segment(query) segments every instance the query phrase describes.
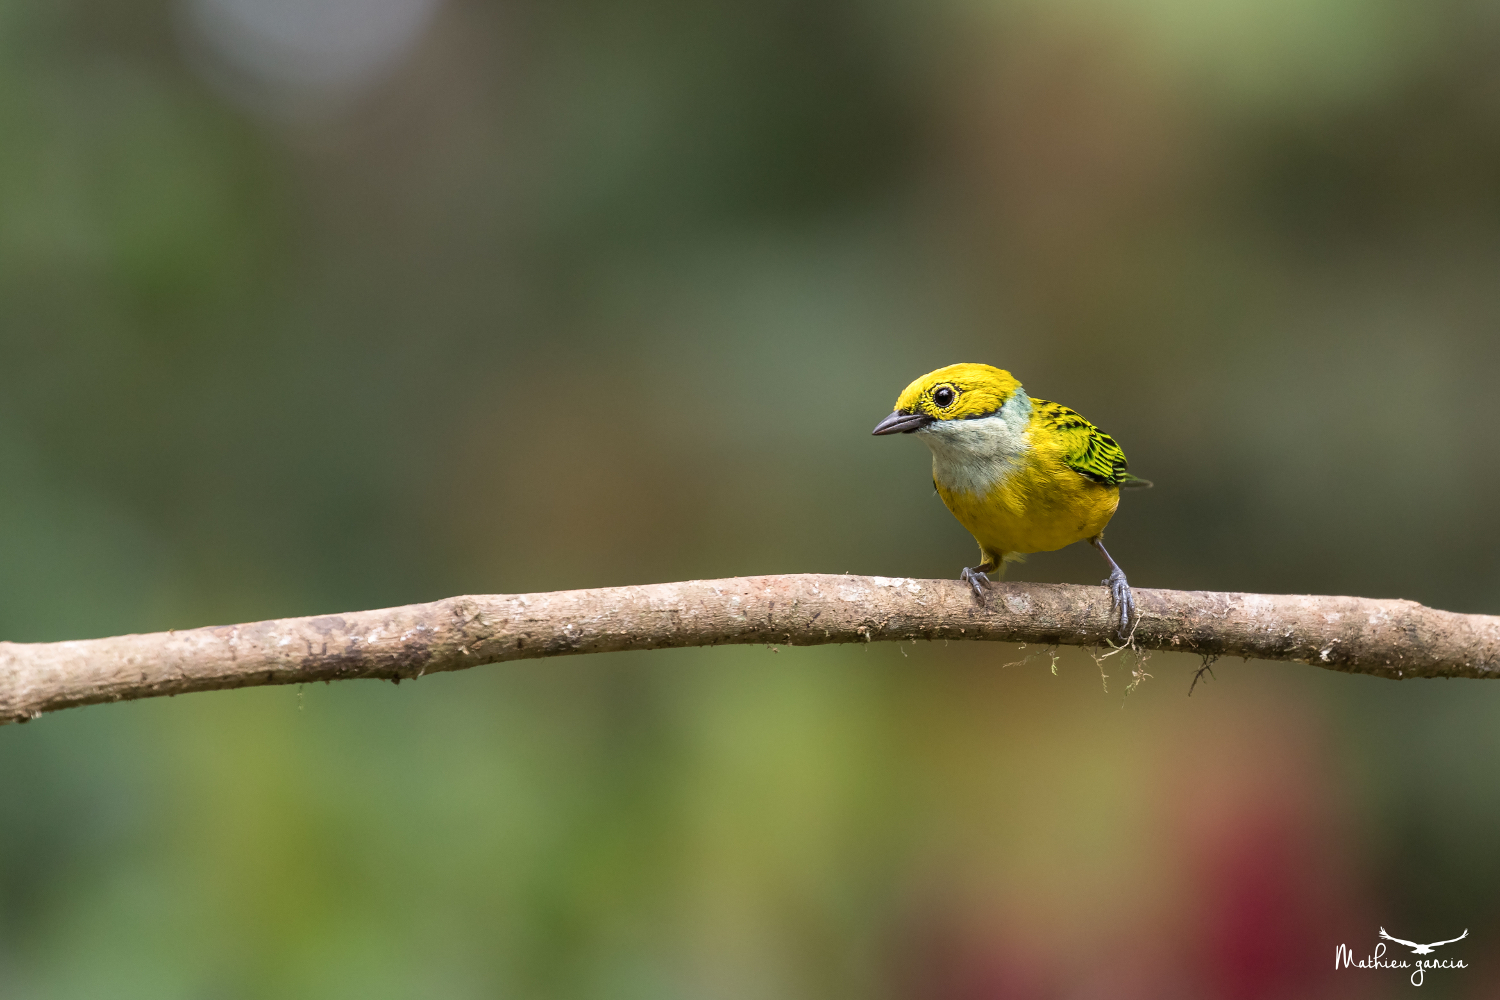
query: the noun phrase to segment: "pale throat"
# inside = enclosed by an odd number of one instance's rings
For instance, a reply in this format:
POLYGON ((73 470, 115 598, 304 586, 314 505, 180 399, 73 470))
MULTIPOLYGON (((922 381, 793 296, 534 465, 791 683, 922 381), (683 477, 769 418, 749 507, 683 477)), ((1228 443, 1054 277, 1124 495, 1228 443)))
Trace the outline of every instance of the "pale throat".
POLYGON ((978 418, 935 421, 916 433, 932 450, 934 457, 933 471, 935 481, 947 490, 983 497, 997 484, 1019 469, 1024 457, 1031 447, 1027 431, 1032 414, 1032 404, 1028 395, 1018 388, 994 414, 978 418))

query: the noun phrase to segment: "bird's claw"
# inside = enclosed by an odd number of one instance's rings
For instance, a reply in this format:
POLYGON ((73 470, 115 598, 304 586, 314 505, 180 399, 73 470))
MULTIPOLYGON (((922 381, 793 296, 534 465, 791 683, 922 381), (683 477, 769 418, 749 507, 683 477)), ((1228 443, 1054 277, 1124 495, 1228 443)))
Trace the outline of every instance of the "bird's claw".
POLYGON ((1123 639, 1128 637, 1130 625, 1136 614, 1132 591, 1123 572, 1116 568, 1108 577, 1100 582, 1110 591, 1112 616, 1117 616, 1119 636, 1123 639))
POLYGON ((965 567, 961 573, 961 579, 970 585, 979 604, 984 605, 986 601, 986 592, 991 584, 988 574, 971 567, 965 567))

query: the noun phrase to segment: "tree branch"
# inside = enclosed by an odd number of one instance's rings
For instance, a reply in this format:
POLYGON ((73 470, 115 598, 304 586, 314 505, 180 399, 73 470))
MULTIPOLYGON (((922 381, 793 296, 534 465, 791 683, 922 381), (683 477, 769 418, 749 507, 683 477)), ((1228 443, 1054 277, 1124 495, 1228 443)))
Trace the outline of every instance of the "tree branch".
MULTIPOLYGON (((802 574, 520 595, 467 596, 383 610, 47 644, 0 643, 0 722, 23 721, 65 707, 198 691, 355 678, 405 679, 503 661, 583 653, 741 643, 804 645, 902 640, 981 640, 1105 647, 1112 639, 1107 590, 1099 587, 998 582, 982 608, 961 582, 802 574)), ((1136 589, 1139 620, 1132 638, 1139 648, 1293 661, 1385 677, 1500 677, 1500 617, 1449 613, 1405 601, 1323 596, 1285 596, 1136 589)))

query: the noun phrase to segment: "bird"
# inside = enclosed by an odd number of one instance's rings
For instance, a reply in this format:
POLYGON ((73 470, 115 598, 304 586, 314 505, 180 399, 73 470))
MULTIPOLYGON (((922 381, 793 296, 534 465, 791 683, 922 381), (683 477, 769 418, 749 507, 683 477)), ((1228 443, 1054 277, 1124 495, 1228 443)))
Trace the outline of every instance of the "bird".
POLYGON ((933 484, 948 509, 979 544, 980 562, 959 574, 983 605, 992 574, 1029 553, 1056 550, 1087 539, 1109 566, 1109 576, 1101 582, 1110 590, 1112 620, 1123 639, 1136 612, 1126 575, 1103 546, 1103 531, 1118 507, 1121 489, 1148 488, 1152 483, 1129 473, 1126 456, 1116 441, 1069 407, 1029 396, 1011 372, 985 364, 961 363, 937 369, 913 381, 899 394, 894 411, 875 426, 873 435, 914 434, 933 451, 933 484))
POLYGON ((1467 937, 1469 933, 1467 929, 1457 938, 1425 944, 1420 944, 1390 936, 1382 926, 1379 932, 1379 937, 1398 944, 1412 948, 1415 954, 1424 955, 1433 953, 1434 949, 1443 945, 1460 941, 1467 937))

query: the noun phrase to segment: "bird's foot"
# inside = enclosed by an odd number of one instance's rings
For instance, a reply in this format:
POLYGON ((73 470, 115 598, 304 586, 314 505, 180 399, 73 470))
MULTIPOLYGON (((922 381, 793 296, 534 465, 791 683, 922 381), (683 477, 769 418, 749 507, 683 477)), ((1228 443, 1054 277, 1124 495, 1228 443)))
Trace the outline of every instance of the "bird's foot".
POLYGON ((1126 640, 1129 636, 1130 623, 1136 616, 1136 611, 1132 591, 1123 572, 1117 566, 1102 583, 1110 592, 1112 617, 1117 618, 1119 637, 1126 640))
POLYGON ((961 579, 971 587, 979 604, 984 605, 986 601, 986 591, 992 586, 988 574, 975 568, 965 567, 961 573, 961 579))

